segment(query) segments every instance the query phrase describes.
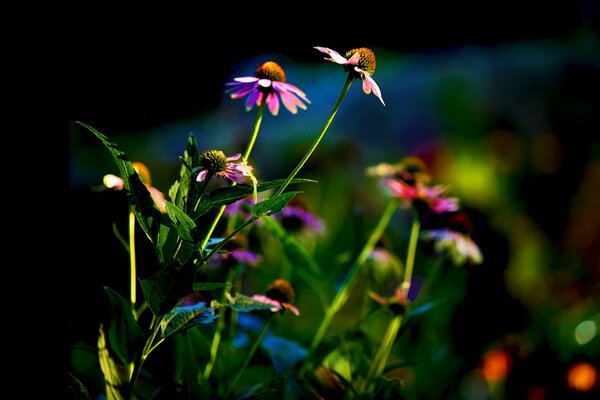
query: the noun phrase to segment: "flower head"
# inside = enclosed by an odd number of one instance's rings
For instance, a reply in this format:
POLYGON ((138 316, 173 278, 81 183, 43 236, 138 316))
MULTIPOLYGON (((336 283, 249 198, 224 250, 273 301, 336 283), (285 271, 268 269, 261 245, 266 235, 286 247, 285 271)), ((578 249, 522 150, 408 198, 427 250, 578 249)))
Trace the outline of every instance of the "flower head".
POLYGON ((322 219, 313 214, 307 210, 307 206, 300 196, 296 196, 282 211, 274 217, 279 220, 283 227, 290 231, 305 234, 322 234, 324 231, 324 225, 322 219))
POLYGON ((447 221, 446 227, 441 228, 427 229, 422 232, 422 237, 427 240, 431 240, 435 242, 434 247, 435 251, 441 253, 446 253, 450 258, 452 262, 455 266, 460 266, 466 263, 475 264, 479 264, 483 262, 483 257, 479 248, 475 242, 471 239, 472 226, 469 217, 463 212, 456 212, 447 221))
MULTIPOLYGON (((166 207, 164 194, 151 185, 151 178, 149 170, 142 162, 133 162, 132 164, 146 188, 149 192, 158 209, 162 212, 166 212, 166 207)), ((121 178, 112 174, 108 174, 103 177, 103 184, 107 189, 122 190, 125 186, 125 181, 121 178)))
POLYGON ((255 72, 255 76, 234 78, 234 82, 230 82, 225 84, 231 88, 226 91, 232 99, 241 98, 248 95, 245 105, 248 112, 256 105, 262 105, 265 100, 271 114, 275 116, 279 113, 280 99, 285 108, 293 114, 296 114, 299 108, 306 110, 307 106, 303 102, 310 103, 305 94, 295 86, 286 82, 286 76, 284 70, 276 63, 272 61, 268 61, 259 66, 255 72))
POLYGON ((408 184, 413 185, 420 183, 427 183, 431 180, 431 176, 425 163, 420 158, 413 156, 407 156, 394 164, 382 163, 375 166, 368 167, 366 170, 366 174, 372 176, 383 178, 395 178, 403 181, 408 184))
POLYGON ((372 50, 363 47, 351 50, 346 52, 345 56, 341 56, 337 51, 324 47, 313 47, 316 49, 330 56, 330 58, 324 58, 327 60, 344 66, 345 70, 353 75, 354 79, 359 79, 363 81, 363 89, 364 93, 368 94, 372 92, 382 103, 385 106, 379 87, 372 77, 375 71, 376 63, 375 56, 372 50))
POLYGON ((238 183, 246 183, 252 167, 248 166, 245 162, 234 163, 233 161, 240 159, 241 154, 236 154, 230 157, 226 157, 222 151, 218 150, 209 150, 203 152, 200 156, 199 162, 200 164, 200 171, 197 177, 197 181, 202 182, 208 177, 217 176, 229 179, 238 183))
POLYGON ((458 199, 449 197, 446 197, 446 188, 440 185, 430 186, 422 183, 418 183, 414 186, 403 181, 391 178, 386 178, 382 182, 391 195, 402 200, 403 206, 412 206, 421 212, 428 211, 435 213, 451 212, 458 210, 458 199))
POLYGON ((249 246, 248 240, 245 234, 241 232, 239 232, 230 240, 224 245, 221 251, 211 257, 207 266, 210 268, 228 268, 236 265, 241 264, 253 267, 257 265, 262 260, 261 256, 248 248, 249 246))
POLYGON ((288 310, 299 316, 299 310, 292 304, 295 299, 295 291, 289 282, 283 279, 277 279, 268 285, 265 295, 256 295, 252 296, 253 300, 272 305, 271 311, 274 312, 280 311, 282 313, 288 310))

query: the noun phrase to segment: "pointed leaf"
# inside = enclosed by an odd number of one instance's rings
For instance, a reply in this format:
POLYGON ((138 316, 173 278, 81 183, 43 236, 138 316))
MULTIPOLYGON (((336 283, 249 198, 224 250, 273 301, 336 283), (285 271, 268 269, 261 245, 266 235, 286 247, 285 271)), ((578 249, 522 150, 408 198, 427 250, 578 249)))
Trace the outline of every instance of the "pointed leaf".
POLYGON ((140 280, 142 290, 150 308, 156 316, 162 316, 173 308, 178 302, 182 298, 192 292, 192 284, 194 276, 194 266, 190 265, 181 269, 171 268, 159 271, 147 279, 140 280))
POLYGON ((108 287, 104 287, 112 306, 113 316, 108 331, 108 338, 111 348, 124 364, 126 364, 134 361, 140 344, 143 339, 143 333, 134 316, 131 303, 121 296, 120 294, 108 287))
POLYGON ((167 213, 172 221, 175 225, 178 233, 181 238, 188 241, 192 242, 194 241, 194 237, 196 225, 194 222, 185 212, 175 205, 169 202, 165 201, 166 209, 167 213))
POLYGON ((166 266, 170 264, 172 260, 175 253, 178 234, 176 228, 162 224, 161 224, 158 232, 156 245, 158 258, 162 266, 166 266))
POLYGON ((124 180, 124 184, 128 199, 140 225, 152 243, 155 243, 159 228, 159 223, 162 218, 161 214, 151 197, 148 191, 135 170, 132 164, 118 145, 110 141, 106 136, 87 124, 77 122, 78 124, 87 129, 97 137, 108 149, 116 163, 120 173, 121 178, 124 180))
POLYGON ((195 204, 195 202, 199 193, 199 187, 196 183, 196 175, 193 171, 194 166, 199 166, 199 155, 195 138, 192 134, 190 134, 187 143, 183 157, 180 157, 182 165, 180 169, 179 179, 170 189, 169 194, 174 204, 181 209, 189 213, 195 204))
POLYGON ((270 216, 279 212, 290 202, 295 195, 302 192, 288 192, 263 200, 262 202, 258 203, 251 207, 251 211, 253 215, 258 217, 262 215, 270 216))
MULTIPOLYGON (((193 214, 193 219, 195 220, 211 209, 213 207, 231 204, 252 194, 253 192, 253 185, 237 185, 215 189, 208 195, 203 196, 197 210, 193 214)), ((285 178, 266 182, 264 182, 258 185, 256 189, 258 193, 274 188, 280 187, 285 181, 285 178)), ((289 184, 310 183, 316 183, 317 181, 309 179, 304 179, 298 178, 292 180, 289 184)))
POLYGON ((204 323, 209 323, 219 316, 215 312, 214 308, 210 307, 205 302, 200 302, 192 305, 176 307, 165 315, 160 324, 162 337, 167 337, 171 335, 188 329, 197 324, 204 323))
POLYGON ((237 294, 234 298, 226 292, 227 303, 225 305, 229 307, 238 312, 247 312, 259 310, 268 310, 274 307, 272 306, 274 305, 254 300, 250 297, 241 294, 237 294))

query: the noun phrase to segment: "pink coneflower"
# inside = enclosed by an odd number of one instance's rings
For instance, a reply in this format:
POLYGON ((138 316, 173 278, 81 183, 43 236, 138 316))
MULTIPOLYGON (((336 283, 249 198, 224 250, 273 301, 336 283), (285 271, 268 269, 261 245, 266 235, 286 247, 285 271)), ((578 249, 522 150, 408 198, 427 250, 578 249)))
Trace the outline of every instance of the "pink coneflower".
POLYGON ((430 211, 434 213, 452 212, 458 210, 458 199, 445 196, 446 188, 440 185, 432 186, 428 186, 419 182, 414 186, 403 181, 390 178, 386 178, 382 182, 392 196, 397 197, 402 200, 403 206, 407 207, 412 205, 421 211, 430 211), (425 210, 419 208, 423 205, 427 206, 425 210))
POLYGON ((299 316, 299 311, 293 304, 295 297, 295 291, 289 282, 283 279, 278 279, 268 285, 266 295, 256 295, 252 296, 253 300, 274 306, 270 310, 273 312, 279 312, 283 313, 288 310, 299 316))
POLYGON ((323 220, 307 210, 307 206, 300 196, 297 196, 279 213, 275 217, 282 225, 285 228, 290 231, 308 235, 322 234, 324 231, 324 225, 323 220))
POLYGON ((348 51, 344 57, 334 50, 324 47, 313 47, 316 49, 330 56, 327 60, 344 66, 346 71, 352 73, 355 79, 359 79, 363 81, 363 91, 367 94, 373 93, 382 103, 385 106, 379 87, 372 77, 375 71, 376 63, 375 56, 372 50, 365 48, 359 48, 348 51))
POLYGON ((229 179, 237 183, 247 183, 252 168, 243 162, 237 163, 231 162, 241 158, 241 154, 236 154, 230 157, 226 157, 222 151, 218 150, 209 150, 203 152, 200 156, 199 162, 200 164, 200 171, 197 177, 197 181, 202 182, 208 177, 217 176, 229 179))
POLYGON ((432 179, 425 162, 419 158, 414 156, 407 156, 395 164, 381 163, 375 166, 368 167, 366 170, 366 175, 382 178, 394 178, 399 179, 413 186, 418 183, 427 183, 432 179))
POLYGON ((272 61, 268 61, 259 66, 255 72, 255 76, 249 77, 240 77, 234 78, 234 82, 225 84, 232 87, 226 91, 232 99, 241 98, 248 95, 245 105, 248 112, 256 105, 261 105, 265 99, 270 112, 275 116, 278 114, 280 105, 279 96, 285 108, 293 114, 296 114, 299 108, 306 110, 307 106, 302 101, 311 104, 304 93, 294 85, 286 83, 286 76, 284 70, 276 63, 272 61))
POLYGON ((467 215, 463 212, 459 212, 450 217, 446 228, 427 229, 422 232, 422 237, 427 240, 431 240, 435 241, 434 248, 437 252, 447 254, 455 266, 460 266, 466 263, 475 264, 481 264, 483 261, 483 257, 479 248, 475 242, 471 239, 472 225, 467 215))
MULTIPOLYGON (((164 194, 151 185, 151 181, 149 169, 141 162, 133 162, 132 164, 146 188, 149 192, 158 209, 162 212, 166 212, 166 207, 164 194)), ((108 174, 103 177, 103 183, 106 188, 116 190, 123 190, 125 183, 123 179, 113 174, 108 174)))

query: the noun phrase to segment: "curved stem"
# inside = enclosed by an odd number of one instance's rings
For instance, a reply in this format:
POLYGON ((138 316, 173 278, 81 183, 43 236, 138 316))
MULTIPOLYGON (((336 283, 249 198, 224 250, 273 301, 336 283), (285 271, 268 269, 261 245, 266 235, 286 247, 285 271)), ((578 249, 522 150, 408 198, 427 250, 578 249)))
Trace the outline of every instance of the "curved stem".
POLYGON ((229 396, 234 388, 236 387, 237 382, 245 370, 261 343, 273 319, 273 315, 272 313, 264 324, 259 334, 245 360, 242 366, 238 371, 233 381, 229 384, 229 388, 224 398, 225 399, 229 398, 229 396))
POLYGON ((310 157, 324 136, 335 116, 354 78, 350 73, 347 78, 347 79, 334 105, 331 113, 325 123, 319 135, 307 152, 279 189, 277 191, 274 196, 281 194, 287 187, 310 157))
POLYGON ((376 227, 371 234, 365 245, 357 258, 350 268, 350 269, 336 296, 329 307, 309 348, 309 354, 312 354, 323 338, 333 318, 345 303, 356 281, 356 277, 361 267, 367 259, 370 254, 387 227, 393 214, 397 207, 397 203, 394 198, 388 205, 381 217, 376 227))
POLYGON ((129 216, 129 242, 130 264, 130 297, 132 308, 135 316, 136 290, 137 279, 136 264, 135 236, 135 230, 136 218, 133 209, 130 209, 129 216))

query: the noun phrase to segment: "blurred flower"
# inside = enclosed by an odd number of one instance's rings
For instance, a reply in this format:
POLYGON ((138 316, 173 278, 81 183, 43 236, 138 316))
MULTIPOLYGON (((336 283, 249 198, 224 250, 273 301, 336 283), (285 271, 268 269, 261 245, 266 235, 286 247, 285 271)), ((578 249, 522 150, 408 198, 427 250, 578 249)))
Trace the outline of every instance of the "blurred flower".
POLYGON ((306 203, 301 196, 296 196, 281 212, 275 215, 275 218, 281 223, 283 227, 290 231, 305 234, 322 234, 324 231, 324 225, 322 219, 308 211, 306 203))
POLYGON ((241 232, 239 232, 223 246, 222 250, 212 256, 207 265, 208 268, 228 268, 240 264, 254 267, 262 260, 261 256, 248 248, 248 241, 246 236, 241 232))
POLYGON ((313 47, 316 49, 330 56, 330 58, 324 58, 327 60, 344 66, 346 72, 350 72, 355 79, 359 79, 363 81, 363 89, 364 93, 368 94, 372 92, 382 103, 385 106, 379 87, 372 77, 375 71, 376 65, 375 55, 372 50, 365 48, 359 48, 348 51, 344 57, 334 50, 324 47, 313 47))
MULTIPOLYGON (((133 162, 132 164, 146 188, 149 192, 155 204, 162 213, 166 212, 166 207, 164 194, 151 185, 151 179, 149 170, 142 162, 133 162)), ((103 177, 103 184, 107 189, 122 190, 125 183, 123 179, 113 174, 108 174, 103 177)))
POLYGON ((391 178, 384 178, 383 184, 391 195, 402 200, 402 205, 405 207, 412 206, 421 212, 430 211, 436 213, 451 212, 458 210, 458 199, 445 196, 446 188, 440 185, 431 186, 418 182, 414 186, 403 181, 391 178))
MULTIPOLYGON (((224 213, 225 217, 226 216, 238 215, 244 219, 249 219, 252 215, 250 209, 255 203, 252 195, 250 195, 226 206, 224 213)), ((260 223, 261 221, 259 218, 255 223, 260 223)))
POLYGON ((298 316, 300 311, 292 304, 295 299, 295 291, 289 282, 283 279, 277 279, 268 286, 265 295, 255 295, 251 298, 256 301, 272 305, 271 311, 274 312, 280 311, 282 313, 289 310, 298 316))
POLYGON ((409 184, 414 185, 417 183, 427 183, 431 180, 431 176, 425 163, 420 158, 413 156, 409 156, 404 158, 395 164, 381 163, 375 166, 368 167, 366 170, 366 175, 383 178, 394 178, 399 179, 409 184))
POLYGON ((463 212, 457 212, 448 219, 447 227, 441 228, 423 230, 422 237, 427 240, 431 240, 435 241, 434 247, 437 252, 447 254, 455 266, 461 266, 467 262, 471 264, 481 264, 483 261, 483 257, 478 246, 471 238, 472 227, 469 217, 463 212))
POLYGON ((223 178, 227 178, 237 183, 246 183, 252 167, 248 166, 245 162, 236 163, 231 162, 240 159, 241 155, 239 153, 227 158, 221 150, 209 150, 203 152, 200 156, 199 162, 200 164, 200 171, 197 177, 197 181, 202 182, 208 177, 211 177, 215 175, 223 178))
POLYGON ((264 63, 257 68, 253 77, 240 77, 234 78, 234 82, 225 84, 232 87, 226 91, 232 99, 241 98, 248 95, 245 105, 248 112, 256 105, 261 105, 266 96, 266 103, 272 115, 276 116, 279 111, 279 96, 285 108, 293 114, 296 114, 299 108, 306 110, 307 106, 302 101, 311 104, 304 93, 294 85, 286 83, 286 76, 284 71, 276 62, 270 61, 264 63))

